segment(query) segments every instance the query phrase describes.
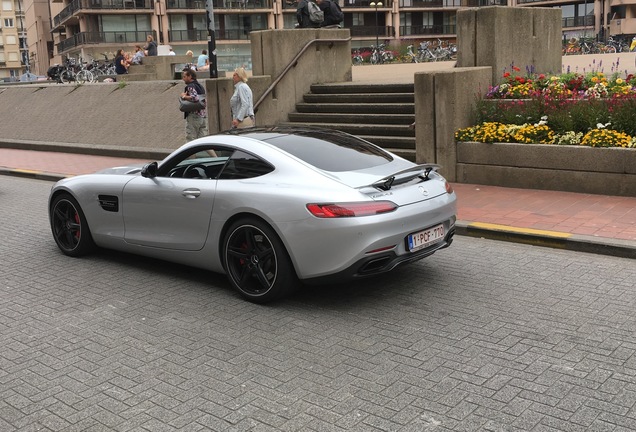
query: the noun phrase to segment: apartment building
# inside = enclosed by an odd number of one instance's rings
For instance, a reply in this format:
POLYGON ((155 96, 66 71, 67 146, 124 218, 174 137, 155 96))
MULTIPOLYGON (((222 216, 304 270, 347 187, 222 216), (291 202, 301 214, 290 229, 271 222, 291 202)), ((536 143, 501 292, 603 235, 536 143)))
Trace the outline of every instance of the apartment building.
POLYGON ((28 61, 27 36, 24 25, 25 21, 25 17, 23 5, 21 0, 0 0, 2 4, 0 11, 0 81, 10 81, 15 80, 25 72, 28 61))
MULTIPOLYGON (((197 55, 207 47, 207 17, 205 0, 49 0, 50 31, 47 35, 44 18, 37 27, 43 31, 36 36, 49 41, 32 40, 29 32, 29 49, 35 60, 36 73, 43 74, 50 63, 59 63, 66 57, 99 58, 112 57, 117 49, 132 50, 135 44, 144 44, 149 33, 161 44, 169 44, 178 55, 191 50, 197 55), (48 49, 48 62, 44 61, 43 47, 48 49)), ((630 37, 636 33, 636 0, 379 0, 338 0, 345 15, 344 27, 350 28, 353 48, 375 45, 376 38, 396 43, 406 40, 456 40, 456 14, 459 9, 494 5, 518 7, 559 7, 563 12, 563 38, 599 35, 603 37, 622 34, 630 37)), ((293 29, 296 22, 297 0, 212 0, 218 68, 227 70, 250 62, 249 32, 266 29, 293 29)), ((14 4, 14 0, 2 0, 4 5, 14 4)), ((25 0, 30 3, 39 0, 25 0)))

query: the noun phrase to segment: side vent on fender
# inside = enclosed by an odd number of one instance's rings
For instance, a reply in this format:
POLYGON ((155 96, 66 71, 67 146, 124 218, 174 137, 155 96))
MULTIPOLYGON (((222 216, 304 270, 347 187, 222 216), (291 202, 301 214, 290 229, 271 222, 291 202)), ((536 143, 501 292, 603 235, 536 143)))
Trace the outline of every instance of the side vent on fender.
POLYGON ((119 208, 118 197, 111 195, 98 195, 99 204, 105 211, 114 212, 118 212, 119 208))

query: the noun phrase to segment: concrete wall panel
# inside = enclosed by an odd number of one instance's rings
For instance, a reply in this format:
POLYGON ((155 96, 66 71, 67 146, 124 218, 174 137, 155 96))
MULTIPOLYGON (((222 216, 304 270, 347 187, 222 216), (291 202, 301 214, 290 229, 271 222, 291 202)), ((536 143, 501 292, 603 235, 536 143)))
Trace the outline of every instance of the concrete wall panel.
POLYGON ((578 171, 564 171, 544 169, 526 168, 507 166, 492 166, 473 164, 457 164, 458 182, 519 188, 567 191, 571 192, 621 196, 636 196, 636 175, 578 171))
POLYGON ((473 114, 476 100, 484 94, 491 82, 492 69, 488 67, 464 68, 417 73, 415 75, 416 148, 416 159, 418 163, 433 162, 442 165, 441 173, 451 181, 455 180, 456 155, 454 134, 456 130, 474 124, 473 114))
POLYGON ((499 166, 512 166, 526 168, 539 168, 559 170, 614 173, 618 174, 627 173, 636 174, 636 151, 631 149, 613 148, 602 149, 589 147, 575 146, 561 146, 534 144, 524 144, 508 143, 502 144, 480 143, 457 143, 457 163, 499 166))
POLYGON ((560 42, 561 38, 561 11, 557 8, 515 8, 494 6, 458 11, 457 16, 458 46, 458 67, 491 66, 493 70, 492 82, 498 82, 505 70, 510 71, 513 64, 524 72, 528 70, 544 73, 561 72, 560 42))
POLYGON ((185 142, 184 122, 183 115, 178 108, 178 97, 184 86, 182 82, 174 81, 132 82, 124 85, 117 83, 106 83, 82 85, 29 85, 0 88, 0 135, 4 140, 45 141, 122 149, 136 148, 173 150, 185 142))

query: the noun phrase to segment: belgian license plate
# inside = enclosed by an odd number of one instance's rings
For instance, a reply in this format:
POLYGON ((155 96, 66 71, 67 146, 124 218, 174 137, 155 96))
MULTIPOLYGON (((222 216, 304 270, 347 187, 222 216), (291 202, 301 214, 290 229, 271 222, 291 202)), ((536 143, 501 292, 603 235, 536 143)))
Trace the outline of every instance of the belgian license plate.
POLYGON ((445 233, 444 226, 445 225, 441 224, 436 226, 411 234, 407 237, 408 246, 410 253, 427 247, 443 240, 445 233))

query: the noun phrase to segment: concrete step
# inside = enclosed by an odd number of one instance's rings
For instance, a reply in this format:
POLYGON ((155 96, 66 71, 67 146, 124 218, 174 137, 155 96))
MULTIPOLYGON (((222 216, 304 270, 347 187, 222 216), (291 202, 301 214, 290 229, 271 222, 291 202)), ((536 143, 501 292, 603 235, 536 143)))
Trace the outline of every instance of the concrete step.
POLYGON ((395 149, 383 147, 384 149, 412 162, 416 163, 416 152, 413 148, 413 150, 399 149, 395 149))
POLYGON ((323 103, 317 104, 301 102, 296 105, 296 111, 304 113, 325 113, 329 112, 334 113, 357 113, 380 114, 384 113, 389 114, 407 114, 414 115, 414 104, 391 103, 381 104, 371 104, 353 103, 349 104, 329 103, 323 103))
POLYGON ((414 104, 415 100, 413 92, 409 93, 367 93, 363 94, 353 93, 343 93, 339 94, 331 93, 322 93, 318 94, 308 93, 303 96, 303 100, 308 103, 371 103, 375 104, 382 103, 397 103, 414 104))
POLYGON ((373 143, 381 147, 386 149, 390 149, 415 150, 415 137, 395 136, 376 136, 356 135, 361 138, 373 143))
POLYGON ((398 83, 386 84, 364 84, 342 83, 329 83, 327 84, 312 84, 310 90, 312 94, 333 94, 356 93, 362 94, 371 93, 414 93, 414 84, 402 84, 398 83))
POLYGON ((415 120, 414 115, 408 114, 388 114, 384 113, 380 114, 354 113, 340 113, 336 112, 322 113, 317 113, 289 113, 289 120, 293 122, 300 122, 307 123, 311 122, 330 123, 345 123, 368 124, 377 124, 379 123, 396 125, 411 125, 415 120))
MULTIPOLYGON (((407 125, 383 124, 357 124, 328 122, 324 123, 316 122, 302 122, 302 125, 309 126, 321 127, 338 130, 359 136, 369 136, 367 137, 384 136, 413 137, 415 136, 415 131, 407 125)), ((297 126, 299 124, 292 122, 281 122, 281 124, 288 125, 293 125, 297 126)))

